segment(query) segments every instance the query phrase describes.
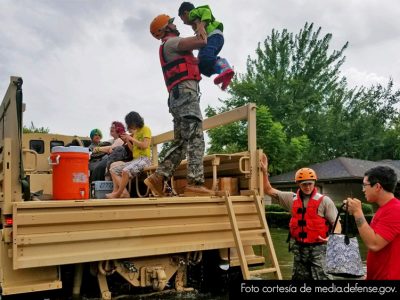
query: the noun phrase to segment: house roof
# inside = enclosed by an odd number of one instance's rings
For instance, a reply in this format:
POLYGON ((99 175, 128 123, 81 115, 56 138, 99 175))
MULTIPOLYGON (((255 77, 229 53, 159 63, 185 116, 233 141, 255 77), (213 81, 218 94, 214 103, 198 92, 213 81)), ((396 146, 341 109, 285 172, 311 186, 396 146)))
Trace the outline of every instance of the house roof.
MULTIPOLYGON (((377 166, 390 166, 395 172, 400 180, 400 160, 390 160, 372 161, 357 159, 342 157, 340 157, 335 159, 328 161, 311 165, 309 167, 313 169, 317 173, 318 181, 332 181, 350 179, 363 179, 365 171, 377 166)), ((294 179, 296 170, 275 176, 270 177, 270 183, 294 183, 294 179)))

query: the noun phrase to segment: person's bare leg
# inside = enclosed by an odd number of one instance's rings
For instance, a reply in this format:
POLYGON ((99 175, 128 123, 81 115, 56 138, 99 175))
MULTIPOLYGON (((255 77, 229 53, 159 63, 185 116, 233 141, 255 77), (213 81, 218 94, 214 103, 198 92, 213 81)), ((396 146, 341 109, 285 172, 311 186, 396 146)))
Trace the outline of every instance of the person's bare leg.
POLYGON ((129 171, 122 170, 122 175, 120 178, 119 185, 118 189, 115 194, 118 197, 124 198, 128 198, 130 197, 129 193, 126 188, 127 185, 130 179, 129 175, 129 171))
POLYGON ((113 183, 113 193, 117 192, 119 187, 120 180, 119 179, 120 176, 115 173, 111 171, 112 172, 110 172, 113 183))
POLYGON ((121 177, 112 171, 110 171, 111 176, 113 183, 113 190, 111 193, 107 194, 106 193, 106 198, 110 199, 113 198, 118 198, 120 197, 120 193, 119 195, 118 193, 121 183, 121 177))

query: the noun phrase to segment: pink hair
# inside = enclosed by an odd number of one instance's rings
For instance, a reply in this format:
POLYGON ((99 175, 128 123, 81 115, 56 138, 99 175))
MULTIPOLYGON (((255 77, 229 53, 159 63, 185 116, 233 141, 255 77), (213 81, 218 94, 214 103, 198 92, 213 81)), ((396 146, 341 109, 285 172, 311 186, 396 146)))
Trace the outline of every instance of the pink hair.
POLYGON ((121 134, 126 132, 125 125, 124 127, 123 123, 117 121, 113 121, 112 124, 112 126, 114 126, 118 135, 122 135, 121 134))

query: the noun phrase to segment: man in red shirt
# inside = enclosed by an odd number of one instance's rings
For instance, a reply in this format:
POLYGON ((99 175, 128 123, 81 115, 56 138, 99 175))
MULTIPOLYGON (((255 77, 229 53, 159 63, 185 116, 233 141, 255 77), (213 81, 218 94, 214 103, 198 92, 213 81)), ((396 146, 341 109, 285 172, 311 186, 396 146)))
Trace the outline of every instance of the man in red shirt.
POLYGON ((376 203, 379 207, 374 216, 369 226, 366 221, 361 208, 361 201, 354 198, 349 198, 343 201, 348 204, 349 213, 354 216, 361 238, 368 249, 367 262, 367 280, 400 280, 400 200, 394 197, 394 193, 397 183, 397 176, 393 169, 385 166, 379 166, 369 170, 364 174, 363 185, 363 189, 367 201, 371 203, 376 203))

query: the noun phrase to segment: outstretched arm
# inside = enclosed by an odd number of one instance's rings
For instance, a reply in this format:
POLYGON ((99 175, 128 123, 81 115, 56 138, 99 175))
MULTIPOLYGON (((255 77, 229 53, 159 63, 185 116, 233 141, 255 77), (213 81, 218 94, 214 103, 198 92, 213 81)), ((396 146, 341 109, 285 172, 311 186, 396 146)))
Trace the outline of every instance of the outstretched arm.
POLYGON ((277 197, 279 190, 276 189, 272 187, 269 181, 268 164, 268 160, 266 155, 264 153, 260 160, 260 165, 263 172, 263 177, 264 193, 272 197, 277 197))
POLYGON ((207 39, 205 40, 200 37, 196 35, 196 36, 184 38, 181 39, 178 45, 178 50, 183 51, 190 51, 204 47, 207 43, 207 39))

